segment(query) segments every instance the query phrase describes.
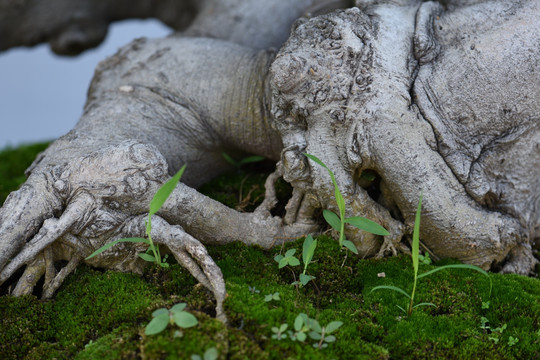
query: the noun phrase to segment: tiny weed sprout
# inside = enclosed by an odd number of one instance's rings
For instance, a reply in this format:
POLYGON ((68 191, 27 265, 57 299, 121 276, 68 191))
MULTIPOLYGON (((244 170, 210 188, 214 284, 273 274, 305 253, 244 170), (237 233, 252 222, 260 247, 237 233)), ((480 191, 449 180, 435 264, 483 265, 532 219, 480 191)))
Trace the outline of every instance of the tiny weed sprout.
POLYGON ((271 329, 274 334, 272 336, 271 335, 272 339, 280 340, 285 339, 287 338, 287 334, 284 332, 287 330, 288 326, 288 324, 282 324, 279 328, 277 327, 272 327, 272 329, 271 329))
POLYGON ((255 155, 246 157, 242 159, 239 162, 234 159, 229 155, 225 153, 222 153, 222 155, 228 163, 229 163, 237 168, 239 168, 243 165, 250 163, 259 162, 265 159, 263 156, 259 156, 255 155))
MULTIPOLYGON (((303 246, 302 254, 302 258, 304 265, 303 271, 300 275, 300 282, 303 287, 311 280, 315 279, 315 277, 307 274, 306 273, 308 265, 310 264, 314 255, 315 250, 317 246, 317 240, 313 239, 312 235, 308 235, 304 241, 303 246)), ((279 269, 280 269, 288 265, 292 266, 296 266, 300 265, 300 261, 293 255, 296 253, 296 249, 290 249, 283 255, 279 254, 274 257, 274 259, 278 264, 279 269)), ((299 283, 297 282, 293 282, 293 286, 299 283)))
POLYGON ((313 239, 312 235, 308 235, 304 241, 303 246, 303 250, 302 257, 304 265, 304 269, 300 277, 300 283, 304 286, 310 281, 316 277, 306 274, 307 268, 311 262, 314 255, 315 250, 317 246, 317 240, 313 239))
POLYGON ((217 359, 219 354, 216 348, 214 347, 210 347, 212 348, 207 349, 202 357, 201 356, 196 354, 191 356, 191 360, 215 360, 217 359))
POLYGON ((294 255, 296 251, 296 249, 289 249, 285 254, 284 256, 279 254, 274 257, 274 261, 278 262, 279 269, 280 269, 288 265, 293 266, 295 266, 300 265, 300 261, 294 255))
POLYGON ((170 266, 166 263, 167 255, 162 259, 158 246, 154 244, 151 235, 151 231, 152 227, 151 222, 151 217, 159 211, 177 185, 185 169, 186 165, 184 165, 176 174, 158 189, 150 203, 148 218, 146 224, 146 234, 149 239, 141 238, 124 238, 113 241, 101 247, 86 258, 87 260, 103 252, 118 243, 123 242, 146 243, 149 247, 147 251, 138 255, 145 261, 154 262, 164 268, 170 266))
POLYGON ((267 302, 269 302, 273 300, 275 301, 279 301, 280 299, 280 297, 279 292, 274 292, 276 293, 270 294, 265 295, 264 301, 267 302))
POLYGON ((508 346, 510 346, 511 347, 519 342, 519 340, 516 336, 516 338, 512 336, 511 335, 508 339, 508 346))
POLYGON ((410 317, 414 308, 422 306, 436 306, 432 303, 421 303, 414 305, 414 298, 418 279, 425 277, 439 271, 451 268, 468 269, 477 271, 486 276, 490 282, 489 296, 491 296, 492 285, 492 281, 487 272, 477 266, 466 264, 454 264, 437 267, 418 276, 419 260, 419 239, 420 219, 423 193, 421 192, 417 208, 413 233, 413 237, 411 255, 413 264, 414 276, 413 288, 410 295, 405 291, 399 287, 387 285, 382 285, 374 287, 370 292, 381 289, 392 290, 401 293, 409 299, 408 310, 406 310, 397 304, 396 306, 410 317))
POLYGON ((198 324, 198 321, 195 316, 185 311, 186 303, 178 303, 169 310, 165 308, 156 309, 152 314, 153 319, 152 319, 145 329, 145 335, 152 335, 160 333, 166 328, 169 323, 174 324, 182 328, 189 328, 198 324))
POLYGON ((306 313, 301 313, 295 318, 294 325, 294 332, 288 330, 289 337, 294 341, 304 342, 307 338, 307 334, 311 329, 309 326, 309 319, 306 313))
POLYGON ((309 327, 312 329, 309 333, 309 337, 317 342, 313 344, 313 347, 320 349, 328 347, 328 343, 336 342, 336 337, 331 334, 344 324, 340 321, 333 321, 329 323, 324 327, 321 327, 318 321, 314 319, 309 319, 309 327))
POLYGON ((310 154, 304 153, 305 156, 327 170, 334 186, 335 197, 339 212, 339 216, 333 212, 327 209, 323 210, 323 215, 328 224, 339 233, 339 245, 344 247, 356 254, 359 254, 353 242, 345 239, 345 234, 344 232, 346 223, 356 227, 361 230, 369 232, 378 235, 385 236, 390 235, 386 229, 380 225, 368 219, 358 216, 345 218, 345 201, 338 186, 333 172, 319 159, 315 156, 310 154))

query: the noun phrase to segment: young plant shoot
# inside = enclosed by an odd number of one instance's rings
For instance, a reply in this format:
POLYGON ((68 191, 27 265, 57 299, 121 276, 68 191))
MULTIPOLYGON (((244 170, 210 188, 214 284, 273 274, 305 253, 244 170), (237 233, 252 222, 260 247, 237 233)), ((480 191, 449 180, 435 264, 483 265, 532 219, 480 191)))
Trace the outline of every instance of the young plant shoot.
POLYGON ((304 153, 305 156, 327 170, 334 186, 336 202, 339 210, 339 215, 338 215, 331 211, 326 209, 323 210, 323 215, 328 224, 339 233, 339 245, 345 247, 354 253, 359 254, 354 243, 346 239, 344 231, 346 223, 356 227, 361 230, 369 232, 377 235, 386 236, 390 235, 386 229, 380 225, 368 219, 359 216, 345 217, 345 201, 337 184, 334 174, 320 159, 313 155, 304 153))
POLYGON ((491 297, 492 281, 487 272, 477 266, 466 264, 452 264, 438 267, 422 274, 418 276, 419 260, 419 240, 420 222, 423 193, 421 192, 417 208, 414 227, 411 254, 413 265, 414 279, 412 291, 410 295, 404 290, 398 287, 389 285, 382 285, 374 287, 370 292, 381 289, 392 290, 400 293, 406 296, 409 300, 408 309, 406 310, 397 304, 396 306, 409 316, 411 315, 414 308, 422 306, 435 306, 433 303, 425 302, 414 305, 414 298, 418 279, 422 278, 444 269, 453 268, 461 268, 474 270, 479 272, 488 277, 490 284, 489 296, 491 297))
POLYGON ((185 169, 186 165, 184 165, 173 177, 160 187, 150 202, 148 218, 146 224, 146 234, 149 239, 141 238, 124 238, 113 241, 101 247, 86 258, 89 259, 103 252, 118 243, 123 242, 146 243, 149 247, 146 252, 137 255, 146 261, 154 262, 160 266, 165 268, 169 266, 166 262, 166 257, 162 259, 158 246, 154 244, 151 235, 151 228, 152 230, 151 217, 157 213, 166 201, 177 185, 185 169))

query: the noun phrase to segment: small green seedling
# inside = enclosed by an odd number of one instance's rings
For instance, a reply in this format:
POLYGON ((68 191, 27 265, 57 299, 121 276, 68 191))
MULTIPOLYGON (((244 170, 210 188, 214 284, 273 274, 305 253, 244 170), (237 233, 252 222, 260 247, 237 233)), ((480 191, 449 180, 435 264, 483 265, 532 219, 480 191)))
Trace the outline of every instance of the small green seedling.
POLYGON ((508 339, 508 346, 510 346, 510 347, 517 344, 519 341, 520 340, 516 337, 510 336, 508 339))
POLYGON ((345 218, 345 202, 337 184, 334 174, 322 161, 315 156, 310 154, 304 153, 304 155, 327 170, 334 186, 336 202, 339 210, 339 216, 333 212, 327 209, 323 210, 323 215, 328 224, 339 233, 339 245, 345 247, 354 253, 359 254, 354 243, 346 239, 344 231, 346 223, 356 227, 361 230, 369 232, 377 235, 386 236, 390 235, 386 229, 380 225, 368 219, 358 216, 345 218))
POLYGON ((191 356, 191 360, 215 360, 217 359, 219 354, 216 348, 214 347, 210 347, 212 348, 207 349, 202 357, 199 355, 195 354, 191 356))
POLYGON ((239 161, 237 161, 234 159, 229 155, 225 153, 222 153, 222 155, 225 159, 229 163, 237 168, 239 168, 243 165, 250 163, 259 162, 265 159, 263 156, 256 156, 258 155, 249 156, 244 158, 239 161))
POLYGON ((303 254, 302 252, 304 267, 303 272, 300 276, 300 283, 304 286, 310 281, 316 277, 306 274, 308 265, 310 264, 314 255, 315 250, 317 246, 317 240, 313 239, 312 235, 308 235, 304 241, 303 246, 303 254))
POLYGON ((432 261, 430 257, 429 253, 426 252, 424 255, 419 254, 419 262, 424 265, 428 265, 432 264, 432 261))
POLYGON ((249 286, 248 287, 249 291, 253 294, 258 293, 260 293, 260 289, 259 291, 254 285, 253 287, 249 286))
POLYGON ((271 335, 272 339, 280 340, 285 339, 287 338, 287 334, 284 332, 287 330, 288 326, 288 324, 282 324, 279 328, 277 327, 272 327, 272 329, 271 329, 274 334, 272 336, 271 335))
POLYGON ((301 313, 295 318, 294 325, 294 332, 289 330, 288 333, 291 340, 296 341, 304 342, 307 338, 307 334, 311 329, 309 326, 309 318, 306 313, 301 313))
POLYGON ((165 308, 156 309, 152 314, 153 319, 152 319, 145 329, 145 335, 152 335, 160 333, 166 328, 168 324, 175 324, 182 328, 189 328, 198 324, 198 321, 195 316, 185 311, 186 303, 178 303, 169 310, 165 308))
POLYGON ((279 254, 274 257, 274 260, 279 263, 278 264, 279 269, 280 269, 288 265, 293 266, 295 266, 300 265, 300 261, 294 255, 296 251, 296 249, 290 249, 283 255, 279 254))
POLYGON ((336 337, 331 334, 344 324, 340 321, 333 321, 329 323, 324 327, 321 327, 317 320, 313 319, 309 319, 309 326, 311 330, 309 333, 310 338, 317 341, 312 347, 320 349, 328 347, 328 343, 336 342, 336 337))
POLYGON ((273 300, 275 301, 279 301, 280 300, 280 296, 279 292, 274 292, 276 293, 270 294, 265 295, 264 301, 267 302, 269 302, 273 300))
MULTIPOLYGON (((300 282, 303 287, 311 280, 315 279, 315 277, 307 274, 306 273, 308 265, 310 264, 314 255, 315 250, 317 246, 317 240, 313 239, 312 235, 308 235, 304 241, 303 245, 302 258, 304 265, 303 271, 300 275, 300 282)), ((294 255, 297 249, 290 249, 283 255, 279 254, 274 257, 274 260, 277 262, 280 269, 288 265, 293 266, 300 265, 300 261, 294 255)), ((293 282, 294 285, 298 284, 298 282, 293 282)))
POLYGON ((453 268, 468 269, 477 271, 488 277, 490 284, 489 296, 491 296, 492 285, 492 281, 487 272, 480 268, 473 265, 465 264, 452 264, 438 267, 432 270, 426 272, 418 276, 419 260, 419 240, 420 218, 423 194, 421 192, 417 208, 413 233, 413 238, 411 255, 413 264, 414 276, 413 288, 410 295, 402 289, 396 286, 384 285, 374 287, 370 292, 381 289, 392 290, 400 293, 406 296, 409 300, 408 311, 396 304, 396 306, 410 317, 414 308, 422 306, 436 306, 432 303, 427 303, 425 302, 414 305, 414 297, 417 284, 417 280, 424 277, 445 269, 453 268))
POLYGON ((152 230, 151 220, 152 216, 157 213, 166 201, 177 185, 185 169, 186 165, 184 165, 176 174, 163 185, 157 191, 150 203, 148 218, 146 224, 146 234, 149 239, 141 238, 124 238, 113 241, 101 247, 86 258, 87 260, 101 253, 118 243, 123 242, 146 243, 149 247, 146 252, 138 254, 144 261, 154 262, 160 266, 166 268, 169 266, 166 262, 167 255, 162 259, 158 246, 154 244, 151 235, 151 228, 152 230))

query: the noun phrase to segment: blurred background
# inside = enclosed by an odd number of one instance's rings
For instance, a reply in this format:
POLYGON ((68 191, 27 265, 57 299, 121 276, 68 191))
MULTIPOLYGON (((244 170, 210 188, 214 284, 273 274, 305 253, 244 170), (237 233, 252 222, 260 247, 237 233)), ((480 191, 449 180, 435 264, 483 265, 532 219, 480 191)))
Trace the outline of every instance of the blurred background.
POLYGON ((100 61, 113 54, 122 46, 139 37, 157 38, 168 35, 172 30, 156 20, 128 20, 111 24, 106 40, 98 47, 87 51, 76 57, 59 57, 50 50, 47 43, 31 48, 16 48, 0 53, 0 149, 42 141, 53 140, 68 132, 79 119, 85 102, 87 88, 92 78, 94 69, 100 61))

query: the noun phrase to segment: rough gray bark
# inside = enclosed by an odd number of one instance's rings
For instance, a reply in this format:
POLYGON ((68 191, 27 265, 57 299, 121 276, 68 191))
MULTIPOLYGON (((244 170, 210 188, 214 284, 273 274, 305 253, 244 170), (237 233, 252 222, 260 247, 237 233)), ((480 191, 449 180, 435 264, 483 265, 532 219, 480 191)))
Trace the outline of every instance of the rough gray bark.
MULTIPOLYGON (((224 243, 237 240, 266 247, 317 230, 313 216, 320 207, 336 210, 333 187, 325 170, 307 161, 302 152, 317 155, 333 170, 346 202, 348 215, 362 215, 385 226, 392 235, 382 238, 347 227, 347 238, 354 242, 362 256, 394 254, 403 250, 402 237, 410 235, 420 190, 424 191, 421 242, 434 257, 452 257, 483 267, 528 274, 536 262, 531 248, 540 239, 540 101, 540 46, 540 7, 536 1, 458 1, 445 8, 436 2, 406 1, 357 1, 357 7, 295 22, 289 39, 277 54, 220 40, 182 36, 150 41, 136 40, 97 67, 83 116, 72 131, 52 144, 29 170, 28 183, 9 196, 0 212, 0 284, 12 276, 17 269, 28 264, 13 293, 30 293, 41 276, 45 274, 45 296, 49 296, 84 257, 103 244, 120 237, 143 235, 148 203, 159 186, 184 163, 188 163, 188 171, 156 219, 155 240, 164 244, 193 275, 216 295, 218 316, 224 317, 221 306, 226 291, 221 273, 201 243, 224 243), (226 168, 221 156, 222 151, 256 153, 279 161, 267 184, 267 199, 255 213, 239 213, 205 197, 193 189, 226 168), (294 189, 283 219, 269 215, 274 202, 271 182, 281 175, 294 189), (69 264, 56 275, 55 260, 68 260, 69 264), (362 173, 376 173, 376 180, 364 180, 362 173)), ((139 248, 124 243, 87 262, 93 265, 127 271, 140 271, 139 248)))

